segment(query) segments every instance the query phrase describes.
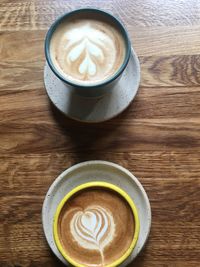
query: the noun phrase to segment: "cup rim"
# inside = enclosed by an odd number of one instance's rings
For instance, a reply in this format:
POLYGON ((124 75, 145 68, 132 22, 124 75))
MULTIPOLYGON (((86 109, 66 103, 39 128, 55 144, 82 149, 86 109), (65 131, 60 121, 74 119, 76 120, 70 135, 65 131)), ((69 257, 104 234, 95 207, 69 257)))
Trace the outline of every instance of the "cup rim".
POLYGON ((119 77, 122 73, 126 67, 129 61, 131 52, 131 45, 128 34, 125 28, 118 18, 115 17, 110 13, 106 11, 100 9, 94 8, 79 8, 81 9, 76 9, 66 13, 63 15, 57 18, 50 27, 46 35, 45 40, 45 56, 48 64, 51 69, 58 78, 64 82, 74 87, 85 88, 103 87, 104 86, 110 83, 119 77), (88 12, 86 11, 92 12, 96 12, 110 17, 119 27, 119 29, 122 34, 125 41, 126 50, 126 54, 124 60, 122 64, 116 72, 110 77, 102 82, 96 83, 90 85, 84 84, 79 84, 74 82, 67 79, 55 68, 50 55, 50 42, 53 34, 59 24, 67 17, 76 13, 83 12, 88 12))
POLYGON ((62 255, 68 262, 74 266, 79 267, 84 267, 87 265, 83 265, 73 260, 65 251, 62 246, 58 236, 58 230, 57 228, 59 216, 62 209, 66 202, 76 193, 84 189, 94 187, 102 187, 110 189, 116 192, 126 200, 126 201, 129 205, 132 211, 134 217, 135 223, 135 227, 133 239, 129 247, 123 255, 118 259, 112 263, 105 266, 106 267, 114 267, 118 266, 128 258, 132 252, 137 242, 139 236, 140 226, 139 217, 137 209, 135 204, 131 197, 123 190, 119 187, 113 184, 106 182, 98 181, 94 181, 96 182, 88 182, 77 186, 68 193, 65 196, 59 203, 54 216, 53 223, 53 234, 55 243, 58 249, 62 255))

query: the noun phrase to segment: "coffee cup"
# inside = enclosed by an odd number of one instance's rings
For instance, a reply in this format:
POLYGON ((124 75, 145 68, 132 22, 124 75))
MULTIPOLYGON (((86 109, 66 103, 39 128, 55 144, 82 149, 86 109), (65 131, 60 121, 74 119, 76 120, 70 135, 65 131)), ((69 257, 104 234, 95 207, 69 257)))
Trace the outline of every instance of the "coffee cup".
POLYGON ((112 15, 102 10, 91 8, 82 8, 66 13, 55 21, 50 28, 47 33, 45 41, 45 54, 47 62, 49 66, 56 76, 66 84, 66 89, 86 97, 97 97, 109 92, 114 88, 115 83, 119 80, 129 61, 131 50, 131 44, 126 30, 120 21, 112 15))
POLYGON ((128 258, 134 249, 138 239, 140 226, 137 208, 133 201, 127 193, 119 187, 113 184, 105 182, 98 181, 85 183, 78 186, 71 190, 61 201, 58 205, 54 218, 53 227, 54 241, 63 258, 73 266, 82 267, 96 266, 113 267, 118 266, 128 258))

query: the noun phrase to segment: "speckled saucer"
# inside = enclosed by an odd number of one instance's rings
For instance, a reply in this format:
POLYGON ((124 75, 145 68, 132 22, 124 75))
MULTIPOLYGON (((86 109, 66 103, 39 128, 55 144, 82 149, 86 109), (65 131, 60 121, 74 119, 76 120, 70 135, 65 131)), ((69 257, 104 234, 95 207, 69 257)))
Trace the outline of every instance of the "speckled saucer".
POLYGON ((140 66, 138 58, 133 49, 132 50, 131 56, 127 66, 123 73, 121 78, 118 82, 109 93, 97 98, 89 97, 83 97, 77 94, 72 93, 72 92, 65 83, 62 82, 51 70, 47 63, 46 64, 44 70, 44 81, 46 90, 49 97, 52 103, 63 113, 67 116, 73 119, 80 121, 92 123, 100 122, 108 120, 116 116, 126 109, 134 98, 138 90, 140 79, 140 66))
POLYGON ((56 247, 53 236, 53 218, 57 207, 62 198, 70 191, 77 186, 83 183, 94 181, 103 181, 115 184, 127 192, 134 202, 137 207, 140 221, 140 231, 137 243, 131 255, 119 267, 124 267, 134 260, 144 247, 150 232, 151 224, 151 209, 148 197, 144 189, 136 177, 126 169, 116 164, 105 161, 88 161, 86 162, 80 163, 69 168, 59 175, 50 187, 47 193, 43 204, 42 215, 42 220, 44 232, 48 243, 53 252, 65 265, 70 266, 62 256, 56 247))

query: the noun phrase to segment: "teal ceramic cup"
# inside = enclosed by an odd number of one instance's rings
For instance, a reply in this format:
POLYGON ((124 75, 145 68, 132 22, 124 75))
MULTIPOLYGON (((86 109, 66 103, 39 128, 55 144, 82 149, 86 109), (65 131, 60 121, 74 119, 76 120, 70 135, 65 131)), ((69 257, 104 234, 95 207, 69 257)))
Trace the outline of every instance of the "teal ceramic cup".
POLYGON ((60 80, 66 84, 66 90, 71 90, 75 93, 80 95, 84 97, 99 97, 113 90, 115 84, 117 83, 126 67, 129 61, 131 53, 131 44, 126 30, 122 24, 117 18, 110 14, 104 11, 98 9, 90 8, 84 8, 82 9, 78 9, 67 13, 57 19, 48 30, 45 41, 45 54, 47 62, 49 66, 53 72, 60 80), (121 34, 124 40, 125 50, 125 54, 124 59, 122 63, 113 75, 105 79, 100 82, 93 85, 89 83, 87 84, 80 84, 67 78, 65 74, 65 77, 55 66, 52 59, 50 51, 50 47, 51 39, 58 26, 66 19, 69 19, 75 15, 77 16, 78 14, 83 15, 87 15, 88 19, 91 16, 95 17, 95 15, 99 15, 107 17, 115 26, 121 34))

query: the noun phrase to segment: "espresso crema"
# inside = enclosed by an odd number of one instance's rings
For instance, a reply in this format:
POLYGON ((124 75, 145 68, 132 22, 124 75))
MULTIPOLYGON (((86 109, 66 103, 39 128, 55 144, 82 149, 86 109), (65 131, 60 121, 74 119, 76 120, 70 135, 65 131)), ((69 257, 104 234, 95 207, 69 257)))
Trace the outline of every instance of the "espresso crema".
POLYGON ((77 193, 71 198, 66 203, 62 209, 58 221, 58 236, 63 248, 70 257, 76 262, 85 266, 105 266, 111 264, 122 256, 130 246, 134 236, 135 224, 133 213, 128 203, 117 193, 111 190, 103 188, 92 188, 90 189, 85 189, 77 193))
POLYGON ((52 36, 50 43, 50 53, 51 59, 56 69, 63 77, 72 82, 81 85, 95 85, 109 78, 114 75, 123 63, 125 56, 125 42, 121 33, 111 19, 110 19, 103 15, 87 16, 87 14, 78 14, 68 17, 57 27, 52 36))

